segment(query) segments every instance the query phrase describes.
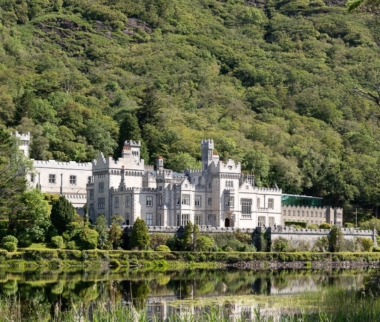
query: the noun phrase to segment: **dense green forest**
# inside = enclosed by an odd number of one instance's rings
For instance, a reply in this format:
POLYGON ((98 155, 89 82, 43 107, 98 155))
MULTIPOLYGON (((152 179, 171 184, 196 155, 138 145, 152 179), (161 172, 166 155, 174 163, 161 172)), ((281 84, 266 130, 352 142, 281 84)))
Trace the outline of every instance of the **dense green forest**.
POLYGON ((221 157, 241 161, 245 171, 254 171, 258 185, 269 186, 275 183, 287 193, 306 194, 324 197, 336 206, 345 206, 346 221, 357 206, 361 214, 376 214, 380 201, 380 106, 354 93, 354 86, 375 93, 379 78, 380 25, 378 16, 365 13, 349 13, 342 1, 316 0, 93 0, 0 0, 0 122, 3 127, 33 134, 31 156, 36 159, 48 159, 86 161, 95 157, 99 151, 118 156, 121 142, 126 139, 143 139, 145 157, 152 163, 157 155, 164 155, 166 166, 176 169, 199 166, 201 138, 212 138, 221 157))

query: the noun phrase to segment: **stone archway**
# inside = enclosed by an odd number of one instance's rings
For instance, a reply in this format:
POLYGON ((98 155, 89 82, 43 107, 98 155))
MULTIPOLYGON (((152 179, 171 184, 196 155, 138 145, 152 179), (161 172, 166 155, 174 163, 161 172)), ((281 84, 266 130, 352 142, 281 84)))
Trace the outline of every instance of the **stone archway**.
POLYGON ((230 219, 231 218, 225 218, 225 227, 230 227, 231 225, 231 223, 229 222, 231 222, 230 219))

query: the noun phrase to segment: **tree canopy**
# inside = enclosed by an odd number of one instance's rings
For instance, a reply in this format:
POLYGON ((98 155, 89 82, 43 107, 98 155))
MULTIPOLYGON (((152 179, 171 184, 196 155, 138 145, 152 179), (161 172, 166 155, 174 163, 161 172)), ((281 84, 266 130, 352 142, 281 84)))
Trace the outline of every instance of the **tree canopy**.
POLYGON ((270 186, 275 183, 287 193, 297 193, 325 197, 333 206, 344 206, 347 216, 357 207, 368 213, 380 207, 380 106, 354 93, 353 88, 358 87, 365 93, 376 93, 376 86, 380 81, 376 72, 380 65, 378 50, 380 39, 379 17, 364 11, 354 16, 338 1, 288 1, 268 0, 259 3, 240 0, 165 0, 153 2, 149 0, 79 1, 66 0, 53 2, 8 0, 0 3, 0 37, 0 125, 32 134, 31 157, 38 159, 89 161, 100 151, 118 157, 123 139, 141 139, 143 143, 146 162, 152 163, 157 155, 163 155, 166 164, 178 170, 182 167, 198 167, 200 158, 199 143, 202 138, 212 138, 222 159, 232 158, 242 162, 243 170, 255 173, 259 185, 270 186), (127 138, 126 135, 141 136, 141 138, 127 138))

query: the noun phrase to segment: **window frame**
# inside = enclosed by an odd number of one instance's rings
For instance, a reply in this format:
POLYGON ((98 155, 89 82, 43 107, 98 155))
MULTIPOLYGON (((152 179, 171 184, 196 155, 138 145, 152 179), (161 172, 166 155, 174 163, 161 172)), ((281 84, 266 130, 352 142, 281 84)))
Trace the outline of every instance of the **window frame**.
POLYGON ((244 198, 243 197, 240 201, 241 209, 241 214, 244 215, 251 215, 252 213, 252 199, 244 198))
POLYGON ((146 196, 146 207, 153 207, 153 196, 146 196))
POLYGON ((195 195, 194 200, 194 206, 197 207, 201 207, 202 203, 201 200, 202 202, 202 196, 200 195, 195 195))
POLYGON ((75 175, 70 175, 69 177, 69 181, 70 185, 77 185, 77 176, 75 175))
POLYGON ((49 184, 56 184, 56 175, 54 174, 49 174, 49 184))

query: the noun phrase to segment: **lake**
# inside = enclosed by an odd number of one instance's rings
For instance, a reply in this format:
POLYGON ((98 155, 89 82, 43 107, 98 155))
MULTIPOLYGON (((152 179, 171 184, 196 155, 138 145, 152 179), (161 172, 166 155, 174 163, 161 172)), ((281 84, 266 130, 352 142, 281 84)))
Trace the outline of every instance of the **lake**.
POLYGON ((94 272, 90 271, 50 271, 14 272, 0 271, 0 300, 14 299, 18 301, 22 321, 49 321, 57 309, 66 310, 82 305, 88 309, 95 303, 112 301, 134 307, 139 310, 146 310, 148 316, 156 315, 161 321, 173 314, 194 313, 211 305, 222 305, 233 316, 253 316, 258 308, 265 315, 276 315, 308 308, 312 310, 322 292, 334 288, 340 288, 348 291, 361 289, 369 274, 369 270, 332 270, 324 271, 302 270, 292 271, 288 270, 274 271, 216 270, 170 271, 155 272, 132 269, 123 271, 106 270, 94 272))

